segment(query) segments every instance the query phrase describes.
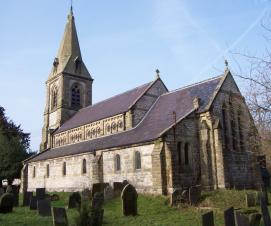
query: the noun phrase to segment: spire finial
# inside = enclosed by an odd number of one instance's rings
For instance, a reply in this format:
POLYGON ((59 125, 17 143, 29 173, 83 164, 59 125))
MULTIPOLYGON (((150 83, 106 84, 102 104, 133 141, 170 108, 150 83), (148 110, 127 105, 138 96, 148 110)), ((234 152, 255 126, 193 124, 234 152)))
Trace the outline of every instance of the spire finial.
POLYGON ((228 63, 227 59, 226 58, 224 62, 225 64, 225 71, 229 70, 228 63))
POLYGON ((159 78, 160 78, 160 73, 159 69, 156 69, 156 77, 159 78))
POLYGON ((70 15, 73 16, 73 0, 70 0, 70 15))

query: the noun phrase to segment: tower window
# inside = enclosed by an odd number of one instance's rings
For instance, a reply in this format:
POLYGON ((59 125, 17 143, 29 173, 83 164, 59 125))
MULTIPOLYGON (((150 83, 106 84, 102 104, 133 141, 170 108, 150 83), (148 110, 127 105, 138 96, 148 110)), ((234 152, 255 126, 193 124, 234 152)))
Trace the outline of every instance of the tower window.
POLYGON ((58 92, 56 87, 54 87, 52 91, 52 105, 51 109, 53 110, 57 108, 57 102, 58 92))
POLYGON ((115 167, 116 171, 120 171, 121 169, 120 155, 118 153, 115 157, 115 167))
POLYGON ((86 174, 87 172, 86 159, 83 159, 82 164, 82 174, 86 174))
POLYGON ((80 89, 78 84, 76 84, 72 86, 71 91, 71 106, 74 107, 80 107, 81 105, 81 94, 80 89))
POLYGON ((135 167, 136 171, 137 169, 141 169, 141 155, 139 151, 136 151, 135 154, 135 167))

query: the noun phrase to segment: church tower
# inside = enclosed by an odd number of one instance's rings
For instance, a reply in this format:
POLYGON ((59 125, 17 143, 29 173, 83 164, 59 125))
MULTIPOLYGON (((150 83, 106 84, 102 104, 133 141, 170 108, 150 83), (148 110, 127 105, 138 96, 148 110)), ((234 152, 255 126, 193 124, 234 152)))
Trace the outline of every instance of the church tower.
POLYGON ((92 104, 92 84, 93 80, 82 59, 73 13, 72 6, 71 8, 63 37, 57 56, 54 60, 52 69, 46 82, 46 103, 44 115, 44 125, 42 131, 42 141, 40 147, 41 151, 52 147, 52 143, 51 136, 52 132, 60 126, 80 109, 92 104))

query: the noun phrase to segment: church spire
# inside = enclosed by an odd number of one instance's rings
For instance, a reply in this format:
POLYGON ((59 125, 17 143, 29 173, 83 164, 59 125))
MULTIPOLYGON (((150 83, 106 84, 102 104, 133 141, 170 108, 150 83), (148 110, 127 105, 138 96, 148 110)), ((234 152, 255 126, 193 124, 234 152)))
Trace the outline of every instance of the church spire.
POLYGON ((82 60, 81 52, 78 38, 76 28, 72 5, 71 6, 70 11, 68 15, 68 20, 65 28, 64 33, 57 56, 54 61, 53 65, 53 69, 49 77, 53 77, 58 74, 63 72, 70 73, 74 74, 75 73, 79 74, 84 77, 87 77, 91 79, 90 75, 82 60), (79 68, 80 66, 80 70, 76 70, 79 68))

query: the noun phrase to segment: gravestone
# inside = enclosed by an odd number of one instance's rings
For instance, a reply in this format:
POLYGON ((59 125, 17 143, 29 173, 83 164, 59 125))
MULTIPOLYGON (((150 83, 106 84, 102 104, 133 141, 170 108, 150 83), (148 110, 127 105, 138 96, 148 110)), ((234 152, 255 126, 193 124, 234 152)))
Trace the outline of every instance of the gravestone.
POLYGON ((249 220, 249 225, 252 226, 259 226, 260 224, 261 218, 261 214, 257 213, 252 213, 251 215, 250 213, 249 220))
POLYGON ((91 209, 91 224, 89 225, 98 226, 102 226, 103 222, 103 220, 104 210, 102 209, 91 209))
POLYGON ((224 216, 225 226, 235 226, 235 221, 234 212, 234 208, 232 207, 229 208, 224 211, 224 216))
POLYGON ((194 205, 198 203, 200 201, 201 195, 201 186, 199 185, 195 186, 193 186, 189 188, 189 201, 190 205, 194 205))
POLYGON ((1 187, 0 188, 0 197, 5 193, 4 189, 1 187))
POLYGON ((37 210, 37 200, 36 196, 32 196, 30 199, 30 210, 37 210))
POLYGON ((104 201, 104 196, 102 192, 96 192, 92 200, 92 209, 97 209, 95 210, 99 209, 103 209, 102 208, 104 201))
POLYGON ((42 200, 46 198, 45 188, 36 188, 36 196, 37 200, 42 200))
POLYGON ((49 201, 45 199, 43 200, 37 200, 37 206, 38 214, 41 216, 51 216, 51 205, 50 201, 49 201))
POLYGON ((10 185, 8 185, 6 189, 6 193, 12 193, 12 186, 10 185))
POLYGON ((69 196, 69 200, 68 207, 69 209, 76 208, 80 208, 81 204, 81 196, 79 192, 75 192, 73 193, 69 196))
POLYGON ((94 183, 92 187, 92 198, 94 196, 96 192, 103 192, 105 187, 109 185, 109 183, 94 183))
POLYGON ((131 184, 127 184, 124 188, 121 194, 122 204, 123 215, 125 216, 132 215, 137 215, 137 201, 138 195, 136 190, 131 184))
POLYGON ((252 207, 256 205, 256 197, 255 193, 250 193, 246 194, 246 206, 248 207, 252 207))
POLYGON ((181 189, 175 189, 171 195, 170 198, 170 205, 172 206, 176 206, 183 201, 183 190, 181 189))
POLYGON ((68 220, 65 208, 61 208, 53 207, 52 210, 53 225, 56 226, 68 226, 68 220))
POLYGON ((113 186, 114 196, 119 196, 121 193, 124 187, 124 184, 121 182, 113 182, 113 186))
POLYGON ((12 212, 13 208, 13 194, 11 193, 6 193, 2 195, 0 199, 0 213, 8 213, 12 212))
POLYGON ((111 186, 109 184, 104 190, 104 200, 106 201, 111 200, 114 196, 114 192, 111 186))
POLYGON ((260 201, 260 203, 262 214, 263 221, 265 226, 271 226, 271 222, 269 213, 268 208, 266 204, 265 199, 263 196, 260 201))
POLYGON ((202 226, 214 226, 214 220, 213 211, 209 211, 211 212, 208 212, 202 215, 202 226))
POLYGON ((23 206, 29 206, 30 204, 30 200, 33 195, 33 192, 24 192, 23 195, 23 206))
POLYGON ((19 206, 19 186, 12 186, 12 192, 13 196, 14 206, 17 207, 19 206))
POLYGON ((249 218, 244 214, 242 214, 238 212, 236 212, 236 225, 239 226, 249 226, 249 218))
POLYGON ((84 189, 82 192, 82 200, 86 201, 90 201, 90 200, 92 196, 91 190, 87 188, 88 189, 84 189))

